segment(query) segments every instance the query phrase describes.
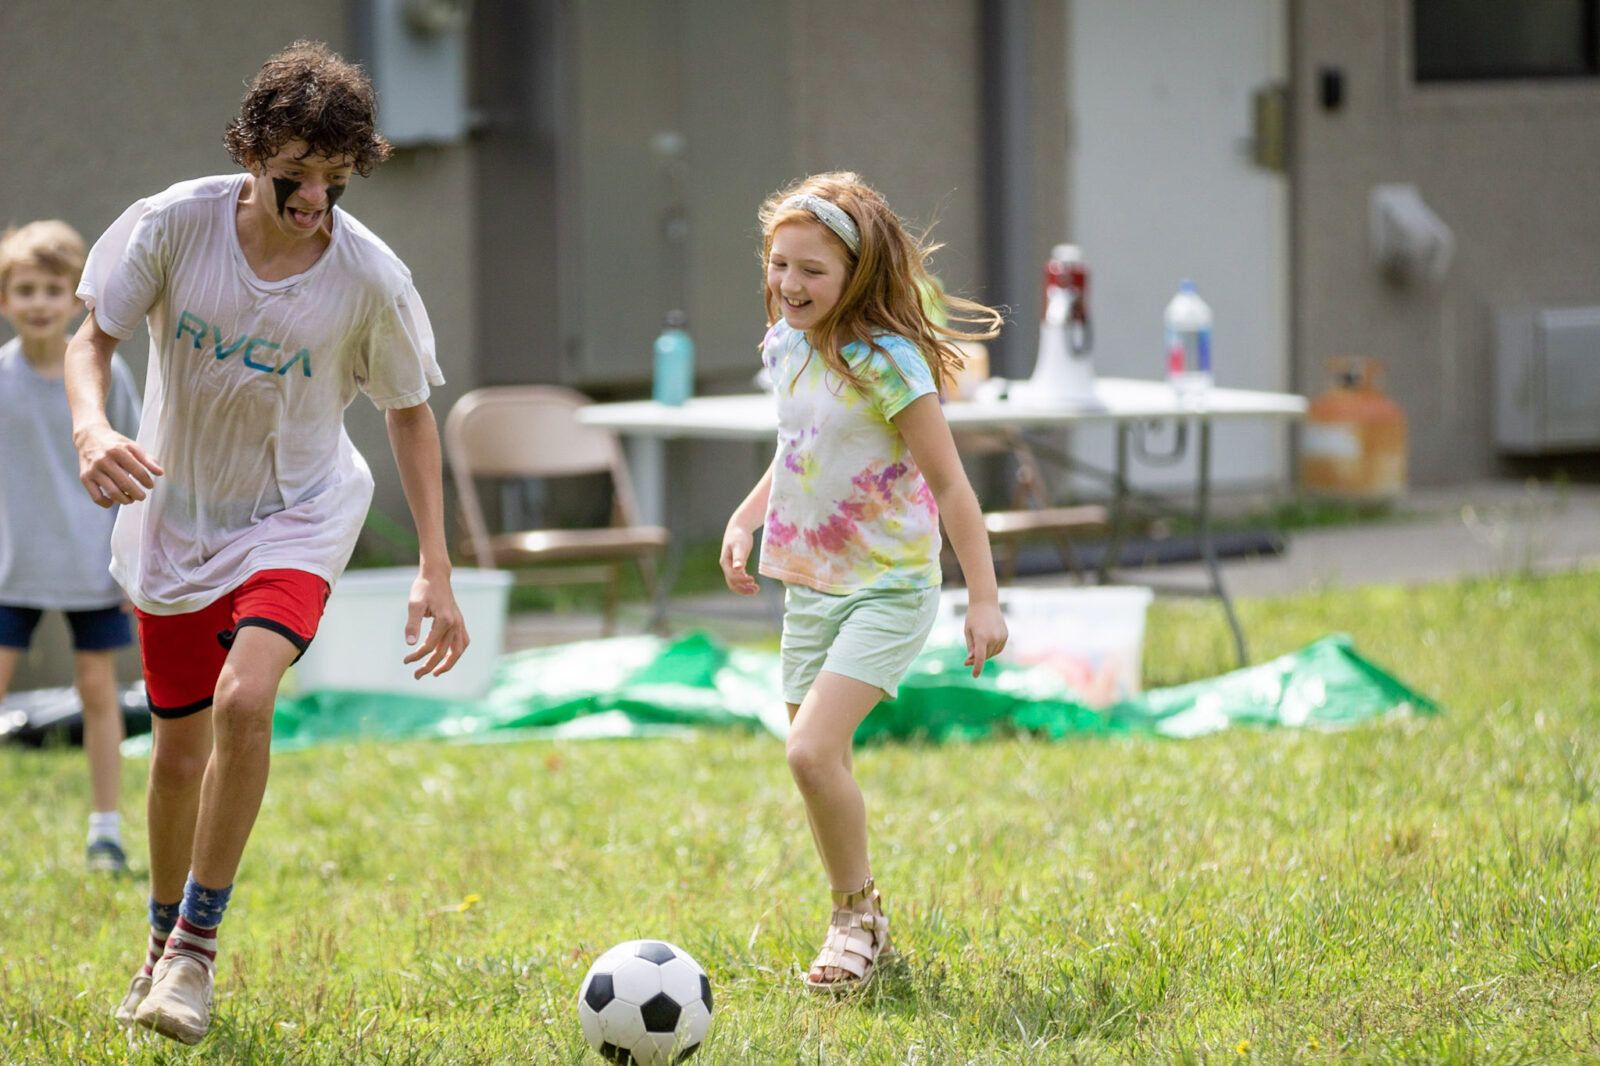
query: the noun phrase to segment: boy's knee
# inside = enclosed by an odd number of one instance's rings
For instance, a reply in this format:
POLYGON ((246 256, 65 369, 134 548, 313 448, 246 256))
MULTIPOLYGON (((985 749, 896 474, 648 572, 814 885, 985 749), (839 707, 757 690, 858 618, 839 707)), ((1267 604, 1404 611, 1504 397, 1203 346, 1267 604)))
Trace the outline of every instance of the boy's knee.
POLYGON ((80 689, 79 693, 81 710, 84 720, 97 722, 105 720, 122 718, 122 709, 113 692, 108 699, 103 693, 98 693, 91 689, 80 689))
POLYGON ((181 790, 197 786, 203 777, 210 754, 209 746, 202 748, 157 744, 152 745, 150 777, 152 787, 161 788, 165 787, 181 790))
POLYGON ((115 685, 115 657, 112 651, 75 651, 74 656, 74 672, 76 681, 79 686, 87 684, 115 685))
POLYGON ((219 677, 215 693, 215 713, 219 716, 228 716, 231 721, 241 716, 248 718, 265 711, 269 718, 276 699, 279 679, 262 674, 236 670, 230 664, 219 677))
POLYGON ((112 713, 120 713, 120 707, 114 675, 108 665, 87 664, 80 660, 76 673, 74 686, 77 692, 85 716, 100 716, 112 713))
POLYGON ((218 683, 213 711, 217 750, 226 757, 246 756, 267 748, 270 742, 277 687, 275 680, 225 670, 218 683))

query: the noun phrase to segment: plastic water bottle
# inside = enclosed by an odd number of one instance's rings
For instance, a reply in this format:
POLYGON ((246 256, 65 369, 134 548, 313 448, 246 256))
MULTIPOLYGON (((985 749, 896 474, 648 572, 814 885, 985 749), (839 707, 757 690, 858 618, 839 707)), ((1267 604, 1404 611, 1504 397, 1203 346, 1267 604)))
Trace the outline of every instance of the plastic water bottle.
POLYGON ((1192 281, 1185 280, 1180 283, 1178 292, 1168 303, 1164 312, 1167 376, 1183 406, 1200 406, 1213 382, 1211 357, 1212 311, 1199 296, 1192 281))
POLYGON ((665 327, 654 341, 653 397, 656 402, 679 407, 693 394, 694 359, 694 343, 685 328, 686 317, 683 311, 675 310, 667 313, 665 327))

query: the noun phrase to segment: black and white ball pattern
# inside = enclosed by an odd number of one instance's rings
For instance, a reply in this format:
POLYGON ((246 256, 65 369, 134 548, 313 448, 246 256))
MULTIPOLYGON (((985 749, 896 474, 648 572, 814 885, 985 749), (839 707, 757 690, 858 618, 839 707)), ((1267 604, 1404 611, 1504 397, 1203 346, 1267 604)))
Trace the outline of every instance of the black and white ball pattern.
POLYGON ((661 940, 634 940, 618 944, 601 955, 590 968, 581 985, 578 1000, 579 1019, 586 1039, 601 1056, 612 1062, 634 1066, 667 1066, 684 1061, 700 1046, 709 1028, 712 1012, 712 992, 705 970, 683 949, 661 940))

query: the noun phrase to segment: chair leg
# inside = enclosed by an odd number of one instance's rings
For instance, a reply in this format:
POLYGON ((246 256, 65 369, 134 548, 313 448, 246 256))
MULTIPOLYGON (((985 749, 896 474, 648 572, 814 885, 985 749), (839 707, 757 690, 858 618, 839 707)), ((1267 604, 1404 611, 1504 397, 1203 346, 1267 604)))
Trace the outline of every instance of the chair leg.
POLYGON ((1011 585, 1015 583, 1017 568, 1018 552, 1016 544, 1008 544, 1004 548, 1004 560, 1002 564, 1002 572, 1001 583, 1005 585, 1011 585))
POLYGON ((947 539, 941 545, 940 564, 942 573, 949 576, 949 584, 956 587, 967 585, 967 580, 959 565, 956 556, 947 539))
POLYGON ((603 610, 602 631, 601 635, 606 638, 614 633, 616 612, 620 591, 620 565, 614 564, 608 567, 603 610))
POLYGON ((1056 536, 1056 546, 1062 562, 1068 573, 1081 583, 1085 580, 1082 567, 1071 545, 1070 539, 1064 531, 1056 536))
POLYGON ((671 632, 666 619, 666 602, 661 596, 659 576, 655 557, 647 555, 641 555, 635 559, 650 608, 650 629, 658 635, 665 637, 671 632))

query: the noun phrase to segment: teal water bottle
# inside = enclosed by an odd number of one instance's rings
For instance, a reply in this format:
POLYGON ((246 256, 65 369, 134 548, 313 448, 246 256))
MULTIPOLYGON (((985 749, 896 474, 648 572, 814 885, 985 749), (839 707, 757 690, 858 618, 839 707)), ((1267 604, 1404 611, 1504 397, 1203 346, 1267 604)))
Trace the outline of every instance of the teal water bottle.
POLYGON ((654 342, 653 397, 656 402, 674 406, 682 405, 693 393, 694 357, 694 343, 685 328, 686 317, 683 311, 674 310, 667 313, 666 325, 654 342))

